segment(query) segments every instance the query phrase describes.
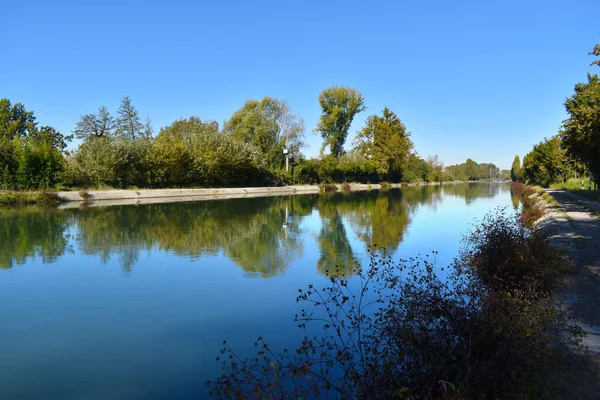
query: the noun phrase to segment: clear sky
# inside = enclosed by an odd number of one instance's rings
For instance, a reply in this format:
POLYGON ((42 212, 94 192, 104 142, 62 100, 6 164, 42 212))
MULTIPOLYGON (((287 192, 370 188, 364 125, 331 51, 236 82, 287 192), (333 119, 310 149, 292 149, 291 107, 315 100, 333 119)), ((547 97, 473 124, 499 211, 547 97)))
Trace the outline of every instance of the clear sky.
POLYGON ((562 102, 572 93, 574 84, 586 80, 593 57, 586 55, 600 39, 600 0, 499 1, 495 0, 381 1, 260 1, 75 1, 5 1, 0 9, 0 31, 4 43, 0 66, 0 95, 34 110, 40 124, 53 126, 69 134, 81 114, 94 112, 104 104, 114 113, 122 97, 128 94, 143 118, 150 116, 157 131, 178 118, 196 115, 205 120, 224 121, 247 100, 267 95, 286 100, 294 112, 305 119, 308 157, 318 155, 322 139, 312 133, 320 114, 318 92, 332 85, 347 85, 363 93, 367 110, 356 117, 346 147, 369 114, 379 113, 386 105, 398 115, 410 131, 417 151, 423 158, 437 153, 447 166, 470 158, 508 169, 515 154, 524 155, 537 142, 556 133, 566 115, 562 102))

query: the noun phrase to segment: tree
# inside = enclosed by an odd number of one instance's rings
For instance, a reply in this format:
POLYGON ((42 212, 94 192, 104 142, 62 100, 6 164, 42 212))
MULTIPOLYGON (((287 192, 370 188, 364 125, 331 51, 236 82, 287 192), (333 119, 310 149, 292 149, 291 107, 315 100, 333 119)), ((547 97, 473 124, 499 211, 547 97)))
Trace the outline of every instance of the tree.
POLYGON ((115 121, 106 107, 102 106, 96 114, 88 114, 82 115, 77 123, 75 128, 73 131, 76 138, 81 139, 108 137, 112 137, 115 126, 115 121))
POLYGON ((438 155, 434 155, 427 158, 427 163, 429 172, 428 173, 427 180, 431 182, 442 182, 443 178, 443 163, 439 159, 438 155))
POLYGON ((329 146, 331 152, 337 159, 343 152, 343 147, 347 137, 350 126, 355 115, 365 109, 363 96, 359 92, 354 89, 341 86, 333 86, 319 93, 319 102, 322 109, 322 114, 314 133, 320 133, 324 141, 323 148, 329 146))
POLYGON ((355 145, 355 149, 361 154, 371 160, 376 164, 379 175, 388 179, 399 180, 402 176, 408 162, 408 158, 413 145, 410 139, 410 133, 406 131, 406 127, 394 113, 386 107, 382 112, 382 116, 372 115, 367 118, 365 127, 358 132, 355 145))
POLYGON ((0 100, 0 138, 11 140, 15 138, 24 138, 34 135, 36 131, 36 125, 34 113, 26 111, 24 105, 19 103, 12 105, 9 99, 4 98, 0 100))
POLYGON ((569 118, 563 122, 563 126, 560 136, 562 140, 562 144, 569 155, 582 162, 596 177, 600 176, 600 83, 599 76, 588 74, 588 83, 578 83, 575 87, 575 93, 565 101, 565 105, 569 118))
POLYGON ((516 155, 513 161, 511 168, 511 178, 514 182, 523 180, 523 175, 521 167, 520 156, 516 155))
POLYGON ((563 181, 573 175, 581 172, 581 167, 576 165, 567 155, 558 136, 554 136, 539 143, 523 158, 523 174, 525 179, 529 182, 533 182, 548 186, 552 183, 563 181))
MULTIPOLYGON (((589 55, 600 56, 600 44, 596 44, 594 48, 591 52, 588 53, 589 55)), ((589 65, 592 66, 596 65, 600 66, 600 60, 595 60, 589 65)))
POLYGON ((181 119, 162 129, 155 141, 155 150, 164 151, 164 155, 159 153, 154 156, 159 162, 159 169, 164 171, 165 176, 170 177, 167 181, 169 185, 177 184, 176 179, 184 178, 187 184, 206 186, 221 186, 246 185, 257 182, 263 173, 264 161, 261 153, 256 147, 238 140, 230 134, 220 132, 218 122, 214 121, 203 122, 197 117, 192 117, 188 119, 181 119))
POLYGON ((267 96, 260 100, 249 100, 225 123, 224 132, 243 142, 256 147, 262 152, 269 168, 281 168, 285 160, 283 149, 287 148, 289 153, 292 157, 299 158, 300 150, 303 145, 304 127, 303 120, 290 112, 290 108, 285 101, 272 98, 267 96))
POLYGON ((135 140, 143 136, 144 136, 144 125, 141 121, 137 110, 132 104, 129 96, 124 96, 121 101, 119 108, 117 111, 118 116, 115 121, 115 135, 121 138, 131 140, 135 140))

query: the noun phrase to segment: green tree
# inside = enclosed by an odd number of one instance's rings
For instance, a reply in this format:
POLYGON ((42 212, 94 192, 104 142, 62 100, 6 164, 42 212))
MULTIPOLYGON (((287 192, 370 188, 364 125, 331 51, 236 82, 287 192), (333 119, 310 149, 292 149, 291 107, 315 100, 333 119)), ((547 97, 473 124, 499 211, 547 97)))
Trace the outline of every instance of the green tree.
POLYGON ((356 151, 375 163, 379 174, 382 178, 390 180, 400 180, 407 165, 409 156, 412 149, 413 145, 410 139, 410 134, 397 115, 386 107, 382 112, 382 116, 372 115, 367 118, 365 127, 358 132, 355 144, 356 151))
POLYGON ((0 100, 0 137, 9 140, 16 138, 23 138, 33 136, 37 129, 35 119, 33 112, 27 112, 23 104, 19 103, 12 105, 9 99, 4 98, 0 100))
POLYGON ((560 134, 562 140, 562 144, 570 156, 582 162, 596 177, 600 176, 600 83, 599 76, 588 74, 588 83, 578 83, 575 87, 575 93, 565 101, 565 105, 569 118, 563 122, 563 128, 560 134))
POLYGON ((572 170, 571 163, 561 145, 560 137, 556 136, 538 143, 523 159, 523 170, 524 178, 529 182, 533 182, 548 186, 552 183, 560 181, 564 181, 572 170))
POLYGON ((323 148, 329 146, 331 152, 337 159, 343 152, 343 147, 347 137, 350 126, 355 115, 365 109, 363 95, 354 89, 341 86, 333 86, 321 92, 319 96, 319 101, 322 111, 320 119, 314 133, 320 133, 324 141, 323 148))
POLYGON ((102 106, 97 113, 81 115, 73 131, 77 139, 87 139, 91 137, 114 137, 115 121, 106 107, 102 106))
POLYGON ((303 120, 290 112, 290 108, 285 101, 280 100, 265 96, 262 100, 249 100, 225 123, 224 132, 243 142, 256 147, 262 152, 268 167, 276 169, 281 168, 285 161, 284 148, 288 149, 290 155, 295 158, 300 158, 300 150, 303 145, 304 127, 303 120))
MULTIPOLYGON (((176 165, 180 168, 186 168, 190 184, 205 186, 215 186, 219 185, 228 186, 236 185, 261 184, 263 178, 265 165, 261 152, 256 147, 238 140, 230 134, 219 132, 219 124, 215 121, 202 122, 199 117, 192 117, 188 119, 181 119, 162 129, 158 136, 156 141, 165 141, 177 146, 179 150, 173 154, 183 156, 183 160, 171 160, 171 165, 176 165), (185 164, 189 160, 189 164, 185 164)), ((180 171, 174 174, 168 172, 171 176, 180 175, 180 171)), ((156 158, 161 159, 160 155, 156 158)))
POLYGON ((129 140, 135 140, 145 136, 145 127, 140 118, 137 109, 132 104, 129 96, 124 96, 117 111, 118 116, 115 121, 115 136, 129 140))
POLYGON ((428 169, 427 180, 431 182, 442 182, 443 178, 443 172, 444 170, 443 163, 439 160, 438 155, 428 157, 427 161, 428 169))
POLYGON ((521 166, 520 157, 516 155, 513 161, 511 168, 511 178, 513 182, 520 181, 524 180, 523 179, 523 175, 521 166))

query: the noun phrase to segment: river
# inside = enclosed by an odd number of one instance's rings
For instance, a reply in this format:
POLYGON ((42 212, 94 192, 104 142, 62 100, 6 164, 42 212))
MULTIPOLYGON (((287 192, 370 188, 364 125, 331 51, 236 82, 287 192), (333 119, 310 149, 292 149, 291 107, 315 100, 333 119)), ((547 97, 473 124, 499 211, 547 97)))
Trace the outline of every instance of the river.
POLYGON ((68 209, 0 209, 0 398, 122 399, 203 398, 208 394, 204 382, 219 375, 220 367, 215 360, 224 338, 242 354, 251 354, 254 339, 261 334, 274 348, 294 347, 303 335, 294 322, 297 290, 311 284, 326 285, 328 272, 336 270, 351 279, 354 265, 368 263, 369 247, 401 259, 433 252, 436 265, 447 266, 460 249, 460 239, 474 221, 497 207, 517 207, 506 183, 475 183, 407 188, 385 192, 371 191, 329 195, 309 195, 68 209))

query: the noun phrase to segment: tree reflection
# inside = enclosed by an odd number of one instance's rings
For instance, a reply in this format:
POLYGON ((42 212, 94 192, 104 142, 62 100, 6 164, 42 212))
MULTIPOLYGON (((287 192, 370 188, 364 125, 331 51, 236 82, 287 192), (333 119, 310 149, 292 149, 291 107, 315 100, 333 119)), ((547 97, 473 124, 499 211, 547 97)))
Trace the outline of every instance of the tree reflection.
MULTIPOLYGON (((390 254, 398 249, 415 211, 422 206, 435 207, 442 199, 442 195, 461 197, 468 203, 478 197, 495 196, 500 189, 500 185, 480 184, 409 187, 401 190, 358 192, 348 194, 287 196, 128 206, 94 207, 60 210, 0 209, 0 268, 7 269, 26 262, 30 258, 39 257, 45 263, 52 262, 70 249, 69 243, 77 247, 78 253, 98 257, 103 264, 115 259, 127 274, 137 266, 142 251, 158 251, 196 259, 203 256, 223 254, 249 274, 271 277, 285 272, 292 261, 302 256, 305 235, 302 228, 304 218, 316 210, 321 218, 321 225, 315 235, 320 254, 317 265, 318 272, 351 275, 357 261, 357 246, 374 248, 390 254)), ((518 197, 511 194, 513 205, 518 208, 518 197)))
POLYGON ((321 228, 317 238, 320 252, 320 256, 317 266, 317 270, 325 275, 329 275, 348 276, 352 274, 357 262, 347 237, 346 230, 341 217, 338 203, 346 196, 338 194, 331 196, 322 196, 317 203, 317 208, 322 221, 321 228))
POLYGON ((444 195, 464 198, 466 204, 469 204, 478 198, 487 197, 495 197, 499 192, 501 185, 494 183, 466 183, 464 184, 447 184, 443 186, 444 195))
POLYGON ((0 269, 11 269, 15 264, 22 265, 30 258, 40 257, 43 263, 53 262, 68 250, 68 223, 65 215, 56 210, 22 209, 15 210, 7 209, 0 209, 0 269))

